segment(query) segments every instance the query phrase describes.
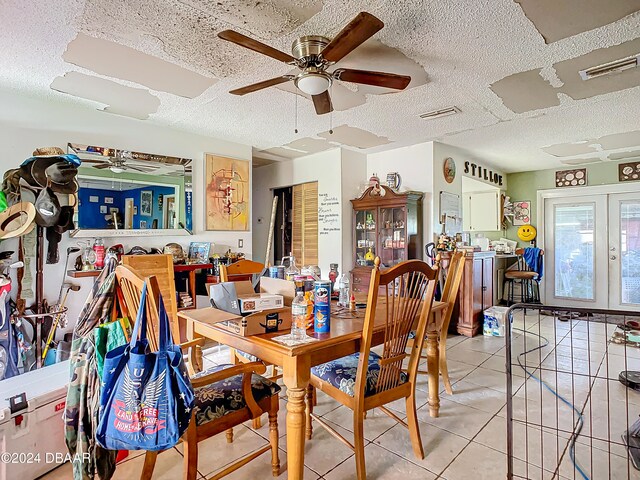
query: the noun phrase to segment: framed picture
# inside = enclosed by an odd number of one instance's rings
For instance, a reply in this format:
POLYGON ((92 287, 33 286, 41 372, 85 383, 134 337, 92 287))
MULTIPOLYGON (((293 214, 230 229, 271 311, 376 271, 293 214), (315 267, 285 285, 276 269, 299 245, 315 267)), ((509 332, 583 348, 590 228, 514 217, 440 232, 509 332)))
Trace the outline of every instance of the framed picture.
POLYGON ((248 231, 250 227, 250 204, 251 206, 249 175, 249 161, 219 156, 211 154, 205 154, 205 230, 224 231, 248 231))
POLYGON ((98 203, 99 201, 99 197, 97 196, 89 196, 89 202, 92 203, 98 203))
POLYGON ((152 216, 153 204, 153 191, 148 191, 142 190, 141 193, 140 211, 140 215, 145 216, 152 216))
POLYGON ((618 173, 620 182, 627 181, 635 181, 640 179, 640 162, 636 161, 634 162, 622 163, 618 165, 618 173))
POLYGON ((189 263, 198 264, 203 264, 209 262, 209 255, 211 243, 207 242, 191 242, 189 246, 188 257, 189 263))
POLYGON ((587 168, 581 168, 579 169, 566 170, 560 171, 556 171, 555 175, 556 183, 556 187, 587 186, 587 168))
POLYGON ((140 229, 146 229, 147 227, 147 221, 143 220, 141 220, 140 223, 140 229))
POLYGON ((114 201, 113 197, 105 197, 104 199, 104 203, 107 204, 113 204, 114 202, 114 201))
POLYGON ((513 225, 518 226, 531 224, 531 201, 514 201, 513 204, 513 225))
POLYGON ((107 212, 107 206, 105 205, 101 205, 100 208, 100 213, 102 214, 106 214, 107 212))
POLYGON ((163 194, 159 194, 158 197, 158 206, 159 210, 163 210, 164 196, 163 194))

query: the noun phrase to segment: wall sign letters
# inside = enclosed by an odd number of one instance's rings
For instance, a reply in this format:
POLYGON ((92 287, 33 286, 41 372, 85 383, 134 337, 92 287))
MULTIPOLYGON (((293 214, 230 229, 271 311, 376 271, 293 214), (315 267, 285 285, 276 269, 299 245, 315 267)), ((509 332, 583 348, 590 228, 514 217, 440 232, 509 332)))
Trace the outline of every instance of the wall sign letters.
POLYGON ((499 186, 503 186, 503 175, 493 171, 485 167, 476 164, 469 161, 465 161, 464 166, 464 173, 468 174, 472 177, 481 179, 499 186))

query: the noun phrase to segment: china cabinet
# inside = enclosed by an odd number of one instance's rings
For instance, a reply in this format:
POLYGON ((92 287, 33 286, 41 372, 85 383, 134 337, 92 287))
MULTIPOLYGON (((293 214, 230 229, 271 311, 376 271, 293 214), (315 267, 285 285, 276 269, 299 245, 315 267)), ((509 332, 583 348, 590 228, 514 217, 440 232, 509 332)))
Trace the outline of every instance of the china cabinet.
POLYGON ((381 268, 388 268, 408 259, 422 259, 422 193, 412 191, 397 193, 384 185, 378 188, 370 187, 358 198, 351 200, 353 208, 353 244, 354 266, 352 272, 352 289, 358 298, 367 294, 371 271, 376 256, 380 256, 381 268))

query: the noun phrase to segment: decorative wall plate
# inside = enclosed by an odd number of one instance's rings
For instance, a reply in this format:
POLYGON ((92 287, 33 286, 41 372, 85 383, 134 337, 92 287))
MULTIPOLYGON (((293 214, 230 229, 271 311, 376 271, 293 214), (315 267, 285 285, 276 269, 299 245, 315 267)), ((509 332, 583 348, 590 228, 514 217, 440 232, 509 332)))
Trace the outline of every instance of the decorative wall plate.
POLYGON ((443 172, 445 180, 449 184, 453 182, 455 178, 456 172, 456 166, 454 161, 450 156, 444 160, 443 168, 443 172))
POLYGON ((640 180, 640 161, 633 161, 635 162, 622 163, 618 165, 619 181, 633 181, 640 180))

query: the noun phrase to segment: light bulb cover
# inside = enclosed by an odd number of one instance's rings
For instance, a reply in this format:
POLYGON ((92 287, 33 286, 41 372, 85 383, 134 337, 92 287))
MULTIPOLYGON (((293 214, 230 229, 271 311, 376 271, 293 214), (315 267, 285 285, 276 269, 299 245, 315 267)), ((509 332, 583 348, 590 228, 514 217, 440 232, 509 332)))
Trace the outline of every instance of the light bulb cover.
POLYGON ((114 166, 113 166, 109 168, 113 173, 119 174, 124 172, 124 169, 120 167, 114 166))
POLYGON ((328 90, 331 85, 332 81, 331 77, 327 74, 323 72, 318 73, 304 72, 295 79, 295 85, 303 92, 309 95, 318 95, 328 90))

